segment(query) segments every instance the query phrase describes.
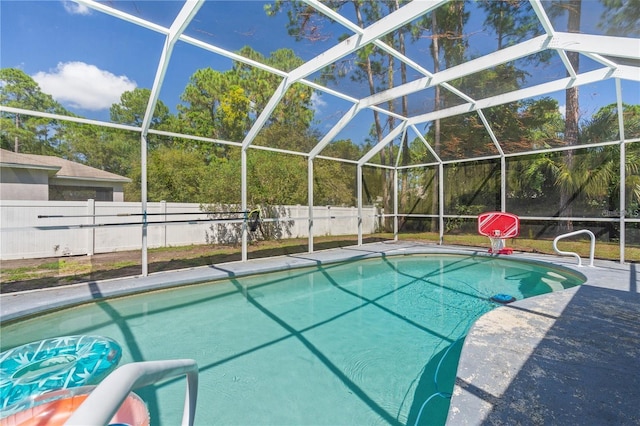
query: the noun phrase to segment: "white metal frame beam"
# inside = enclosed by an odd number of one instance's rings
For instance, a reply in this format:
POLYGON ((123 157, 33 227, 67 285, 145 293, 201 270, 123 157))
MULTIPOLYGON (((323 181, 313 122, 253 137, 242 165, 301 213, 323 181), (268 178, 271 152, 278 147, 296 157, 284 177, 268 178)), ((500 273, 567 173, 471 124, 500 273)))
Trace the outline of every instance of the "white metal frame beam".
POLYGON ((147 239, 146 210, 147 196, 147 135, 157 103, 159 95, 174 47, 179 37, 204 3, 204 0, 187 0, 172 24, 166 37, 165 44, 162 50, 161 57, 159 62, 145 113, 141 127, 141 206, 144 219, 142 229, 142 276, 148 276, 147 239))
POLYGON ((620 263, 624 263, 625 259, 626 225, 625 220, 627 204, 626 197, 626 158, 625 129, 623 115, 622 88, 620 80, 616 78, 616 89, 618 116, 618 121, 620 140, 619 179, 620 181, 619 196, 620 234, 619 239, 619 243, 620 263))
POLYGON ((342 131, 361 110, 360 104, 356 104, 351 107, 329 131, 310 152, 310 158, 314 158, 342 131))
POLYGON ((583 54, 597 54, 609 57, 616 57, 628 59, 638 59, 640 48, 640 39, 636 38, 583 34, 578 33, 556 32, 550 41, 549 48, 582 53, 583 54))
MULTIPOLYGON (((478 109, 476 101, 447 83, 449 81, 504 63, 539 52, 547 48, 548 36, 540 36, 519 44, 448 69, 440 72, 370 96, 362 99, 358 105, 358 109, 370 107, 438 85, 442 86, 467 101, 465 105, 467 112, 478 109)), ((334 137, 327 134, 314 150, 312 155, 317 155, 334 137)), ((337 133, 348 124, 352 118, 344 118, 329 132, 333 135, 337 133)), ((415 123, 415 120, 409 120, 410 123, 415 123)))
MULTIPOLYGON (((292 84, 352 53, 392 31, 429 12, 448 0, 427 0, 423 1, 413 1, 373 24, 322 53, 290 72, 263 110, 243 141, 243 147, 250 145, 257 134, 264 125, 275 109, 281 98, 292 84)), ((309 0, 308 3, 312 5, 321 3, 309 0)))
POLYGON ((372 42, 436 8, 449 0, 422 0, 411 2, 362 30, 361 34, 356 34, 350 37, 305 63, 290 73, 292 80, 297 81, 354 52, 364 46, 372 42))
MULTIPOLYGON (((419 79, 373 95, 361 100, 358 107, 360 109, 376 105, 438 85, 445 85, 449 81, 462 77, 551 48, 556 49, 562 55, 565 50, 579 51, 588 54, 592 53, 580 47, 580 43, 588 44, 593 38, 598 39, 603 36, 591 36, 583 38, 584 34, 562 33, 554 33, 553 37, 543 35, 442 71, 432 76, 419 79), (576 41, 576 46, 570 45, 572 41, 576 41)), ((409 118, 409 122, 413 124, 461 114, 522 99, 546 94, 572 87, 591 83, 612 77, 634 80, 640 79, 637 68, 621 65, 612 70, 610 61, 605 71, 600 73, 592 81, 585 77, 579 77, 569 66, 568 70, 570 77, 535 86, 510 93, 517 95, 509 101, 509 93, 479 100, 474 100, 468 97, 468 102, 459 106, 409 118)), ((633 52, 640 52, 640 40, 620 37, 604 37, 601 45, 593 52, 598 56, 609 49, 616 56, 623 57, 619 52, 631 50, 625 57, 633 58, 633 52), (616 49, 611 48, 615 45, 616 49)), ((314 156, 331 141, 327 135, 318 146, 314 156)), ((349 120, 343 120, 336 126, 339 130, 348 125, 349 120)), ((464 98, 464 94, 458 91, 456 94, 464 98)), ((335 127, 331 132, 336 134, 335 127)))
POLYGON ((469 75, 495 66, 504 63, 530 55, 537 53, 547 48, 548 38, 545 36, 538 36, 538 37, 484 56, 475 59, 439 72, 430 77, 422 78, 378 93, 360 100, 364 107, 375 105, 407 95, 469 75))
MULTIPOLYGON (((530 0, 531 5, 546 33, 550 38, 556 33, 551 22, 544 8, 539 0, 530 0)), ((556 51, 560 57, 570 77, 575 78, 576 76, 576 72, 571 64, 569 59, 565 51, 557 49, 556 51)))
POLYGON ((600 69, 581 74, 574 78, 569 77, 514 91, 495 96, 477 100, 475 104, 468 103, 421 115, 415 116, 408 119, 409 124, 417 124, 454 116, 482 109, 543 95, 564 90, 570 87, 574 87, 597 82, 613 77, 630 76, 623 72, 622 66, 612 74, 609 68, 600 69))
POLYGON ((361 166, 367 162, 376 154, 397 137, 405 130, 407 126, 407 122, 403 122, 402 124, 398 126, 393 129, 358 161, 358 165, 361 166))

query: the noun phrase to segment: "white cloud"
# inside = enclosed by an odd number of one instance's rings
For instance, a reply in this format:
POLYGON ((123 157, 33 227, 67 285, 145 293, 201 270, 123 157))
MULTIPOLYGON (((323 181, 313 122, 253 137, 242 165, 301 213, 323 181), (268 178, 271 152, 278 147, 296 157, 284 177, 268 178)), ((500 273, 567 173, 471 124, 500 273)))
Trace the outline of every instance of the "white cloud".
POLYGON ((318 111, 327 105, 327 101, 326 103, 317 92, 313 92, 311 98, 311 103, 313 110, 318 111))
POLYGON ((566 118, 566 105, 560 105, 558 109, 563 118, 567 119, 566 118))
POLYGON ((118 103, 123 92, 135 90, 137 84, 125 76, 117 76, 109 72, 82 62, 58 63, 57 68, 48 73, 44 72, 39 72, 32 77, 39 85, 43 92, 50 94, 57 101, 67 106, 89 110, 100 110, 110 108, 112 104, 118 103))
POLYGON ((73 1, 69 1, 65 0, 64 2, 63 0, 63 5, 66 11, 71 14, 78 15, 88 15, 92 12, 91 11, 86 5, 77 3, 73 1))

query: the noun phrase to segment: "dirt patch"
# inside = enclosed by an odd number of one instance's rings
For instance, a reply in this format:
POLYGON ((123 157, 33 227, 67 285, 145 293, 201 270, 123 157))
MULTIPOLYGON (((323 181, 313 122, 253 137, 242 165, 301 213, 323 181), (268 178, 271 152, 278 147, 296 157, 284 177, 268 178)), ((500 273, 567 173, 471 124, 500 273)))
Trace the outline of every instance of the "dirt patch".
MULTIPOLYGON (((78 283, 141 275, 142 255, 140 250, 98 254, 90 256, 72 256, 49 258, 12 260, 2 261, 0 272, 0 293, 5 293, 62 286, 78 283)), ((193 246, 148 250, 148 272, 153 273, 224 263, 241 260, 241 247, 199 245, 193 246)), ((260 258, 307 252, 307 239, 294 240, 261 242, 249 247, 249 258, 260 258)), ((314 249, 321 250, 354 245, 358 239, 348 238, 328 238, 314 241, 314 249)), ((382 238, 370 237, 363 242, 373 242, 385 240, 382 238)))

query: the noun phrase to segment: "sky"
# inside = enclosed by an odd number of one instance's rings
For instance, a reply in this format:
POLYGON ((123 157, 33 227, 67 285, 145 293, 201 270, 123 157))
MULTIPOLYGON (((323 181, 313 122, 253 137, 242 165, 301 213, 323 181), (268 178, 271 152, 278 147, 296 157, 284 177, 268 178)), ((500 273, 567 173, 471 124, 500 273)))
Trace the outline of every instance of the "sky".
MULTIPOLYGON (((152 88, 164 40, 161 34, 89 9, 70 1, 49 0, 37 1, 0 0, 0 67, 19 68, 32 77, 43 90, 75 114, 88 118, 109 121, 109 106, 119 102, 122 93, 138 88, 152 88)), ((207 1, 184 33, 227 50, 236 51, 248 44, 265 56, 282 47, 292 48, 302 59, 309 59, 331 47, 348 30, 327 20, 315 22, 324 36, 314 42, 305 41, 297 42, 287 34, 285 13, 270 18, 263 12, 264 2, 244 0, 231 1, 207 1)), ((180 97, 192 74, 198 69, 208 67, 221 71, 230 69, 231 60, 180 42, 175 47, 159 98, 175 113, 180 97)), ((103 2, 168 28, 182 6, 180 1, 109 1, 103 2)), ((314 106, 320 130, 328 130, 352 104, 325 94, 314 95, 314 106)), ((615 84, 611 81, 581 89, 581 106, 588 115, 601 107, 615 101, 615 84)), ((490 53, 496 38, 482 29, 482 21, 478 12, 472 14, 468 27, 471 54, 479 55, 490 53)), ((596 0, 585 0, 591 6, 583 9, 583 29, 596 33, 597 4, 596 0)), ((365 118, 353 124, 340 136, 361 139, 366 136, 370 120, 365 118)), ((346 78, 335 87, 355 97, 364 97, 368 94, 366 85, 351 83, 346 78)), ((429 42, 425 42, 410 55, 428 70, 434 69, 428 50, 429 42)), ((626 103, 640 103, 638 84, 623 82, 626 103)), ((429 102, 430 92, 416 97, 412 109, 419 113, 429 102)), ((529 86, 544 81, 546 71, 534 70, 528 80, 529 86)), ((588 58, 582 57, 581 70, 596 66, 588 58)), ((560 111, 564 111, 564 93, 553 94, 558 100, 560 111)), ((557 62, 555 73, 564 73, 561 63, 557 62)), ((352 57, 344 60, 347 68, 352 57)))
MULTIPOLYGON (((24 1, 2 0, 0 7, 2 30, 0 66, 19 68, 34 78, 44 92, 51 94, 64 105, 77 112, 96 117, 102 115, 114 102, 118 102, 122 92, 138 87, 152 87, 164 40, 162 35, 110 17, 69 1, 24 1)), ((295 44, 286 32, 284 16, 269 19, 262 9, 263 3, 254 1, 214 2, 212 8, 206 3, 186 33, 223 48, 235 51, 248 44, 267 56, 277 48, 295 44), (246 25, 247 15, 260 17, 262 29, 246 25), (202 13, 213 15, 212 22, 203 23, 202 13), (223 7, 224 16, 216 17, 216 8, 223 7), (263 37, 252 37, 252 32, 260 31, 263 37), (215 28, 215 33, 209 33, 207 25, 215 28)), ((197 68, 209 67, 219 70, 229 69, 232 63, 229 59, 197 49, 185 43, 178 43, 174 51, 161 96, 173 110, 189 78, 197 68)), ((132 10, 121 2, 115 4, 126 12, 141 12, 143 18, 168 27, 183 3, 176 1, 144 2, 128 2, 139 7, 132 10), (164 15, 163 20, 156 17, 164 15)), ((310 58, 324 49, 312 45, 314 51, 306 56, 310 58)))

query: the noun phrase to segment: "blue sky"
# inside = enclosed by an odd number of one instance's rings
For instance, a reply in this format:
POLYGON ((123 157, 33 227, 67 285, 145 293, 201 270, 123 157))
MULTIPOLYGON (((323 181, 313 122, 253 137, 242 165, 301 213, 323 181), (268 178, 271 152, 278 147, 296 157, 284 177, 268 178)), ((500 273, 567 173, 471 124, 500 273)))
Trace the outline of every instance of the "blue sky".
MULTIPOLYGON (((139 87, 151 88, 164 40, 162 35, 65 1, 1 1, 0 6, 2 35, 0 59, 0 66, 20 68, 35 79, 45 91, 49 91, 66 106, 89 115, 102 115, 105 108, 118 101, 121 91, 139 87)), ((234 52, 249 43, 256 50, 267 56, 276 49, 296 44, 286 33, 284 16, 268 18, 262 8, 264 3, 255 1, 213 2, 204 5, 199 14, 185 33, 234 52), (249 16, 260 18, 256 25, 246 25, 249 16), (212 16, 210 21, 203 22, 206 13, 212 16), (209 27, 215 28, 215 33, 207 31, 209 27), (259 31, 262 37, 251 36, 259 31)), ((163 88, 164 101, 173 110, 189 78, 198 68, 208 67, 219 70, 229 69, 232 64, 230 60, 183 43, 177 43, 163 88)), ((144 18, 168 27, 183 3, 177 1, 139 2, 116 2, 117 7, 127 12, 140 11, 144 18), (134 3, 140 7, 129 11, 134 3)), ((325 50, 320 45, 301 44, 296 45, 298 51, 306 53, 306 60, 325 50)))
MULTIPOLYGON (((108 120, 110 105, 118 102, 121 94, 136 87, 151 88, 164 40, 162 35, 67 1, 26 1, 0 0, 0 66, 20 68, 35 79, 43 91, 50 94, 72 112, 88 118, 108 120)), ((332 46, 340 35, 348 33, 343 27, 325 20, 317 22, 326 38, 315 42, 296 42, 286 33, 286 16, 266 17, 262 1, 207 1, 185 33, 186 34, 234 52, 247 44, 266 56, 281 47, 292 48, 302 59, 309 59, 332 46)), ((161 100, 174 112, 189 78, 197 69, 207 67, 222 71, 230 68, 231 61, 223 57, 194 47, 185 43, 177 43, 160 96, 161 100)), ((168 28, 183 4, 177 1, 143 1, 130 2, 109 1, 105 3, 168 28)), ((612 80, 590 87, 581 88, 581 106, 586 114, 591 114, 600 107, 615 101, 615 87, 612 80)), ((477 55, 490 53, 496 38, 482 29, 483 16, 475 10, 467 28, 472 52, 477 55)), ((316 111, 322 131, 330 128, 350 104, 327 95, 316 97, 316 111)), ((583 30, 597 34, 598 1, 585 0, 589 7, 583 7, 583 30)), ((433 67, 428 52, 428 40, 412 52, 414 58, 429 70, 433 67)), ((366 97, 366 86, 351 83, 346 79, 336 87, 356 97, 366 97)), ((623 86, 626 103, 640 103, 638 84, 625 82, 623 86)), ((366 124, 351 127, 344 136, 362 139, 366 134, 369 119, 366 124)), ((533 71, 528 84, 537 84, 537 80, 544 81, 545 72, 533 71)), ((593 65, 588 58, 582 57, 581 71, 593 65)), ((562 111, 564 93, 553 94, 558 100, 562 111)), ((556 67, 555 72, 563 73, 564 69, 556 67)))

